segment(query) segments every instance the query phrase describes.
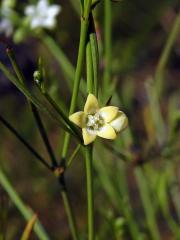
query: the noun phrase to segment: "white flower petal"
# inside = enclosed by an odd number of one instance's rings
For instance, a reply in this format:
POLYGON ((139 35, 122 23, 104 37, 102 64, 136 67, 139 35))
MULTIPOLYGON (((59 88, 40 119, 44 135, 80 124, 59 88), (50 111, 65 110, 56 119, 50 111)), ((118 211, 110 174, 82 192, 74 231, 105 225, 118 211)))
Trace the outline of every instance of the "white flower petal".
POLYGON ((96 97, 92 94, 89 94, 86 101, 84 108, 84 112, 87 114, 91 114, 96 112, 99 108, 98 102, 96 97))
POLYGON ((103 138, 110 139, 115 139, 117 135, 116 134, 114 129, 109 124, 105 124, 102 128, 99 128, 101 129, 97 131, 97 135, 103 138))
POLYGON ((47 0, 39 0, 38 4, 37 5, 37 11, 43 11, 41 12, 46 11, 48 10, 48 5, 49 5, 47 0))
POLYGON ((29 16, 33 16, 35 12, 35 7, 31 5, 29 7, 28 5, 25 9, 25 15, 29 16))
POLYGON ((33 20, 32 18, 31 24, 31 28, 34 29, 42 26, 42 22, 40 18, 34 18, 33 20))
POLYGON ((109 124, 113 127, 116 132, 119 132, 126 128, 128 124, 128 119, 126 115, 121 111, 119 111, 116 118, 111 122, 109 124))
POLYGON ((55 5, 50 5, 47 0, 39 0, 37 5, 31 5, 27 7, 26 6, 25 13, 29 18, 31 27, 33 29, 40 27, 48 28, 50 29, 54 27, 56 23, 56 19, 55 19, 58 13, 60 12, 61 8, 59 5, 53 4, 55 5))
POLYGON ((62 8, 58 5, 51 5, 53 6, 49 7, 48 11, 48 15, 52 16, 53 18, 57 15, 58 15, 61 9, 62 8))
POLYGON ((110 122, 113 118, 115 118, 118 112, 118 108, 114 106, 107 106, 102 108, 98 111, 105 121, 106 123, 110 122))
POLYGON ((84 143, 84 145, 87 145, 93 142, 96 138, 96 134, 93 134, 89 132, 85 127, 84 129, 83 127, 82 132, 84 143))

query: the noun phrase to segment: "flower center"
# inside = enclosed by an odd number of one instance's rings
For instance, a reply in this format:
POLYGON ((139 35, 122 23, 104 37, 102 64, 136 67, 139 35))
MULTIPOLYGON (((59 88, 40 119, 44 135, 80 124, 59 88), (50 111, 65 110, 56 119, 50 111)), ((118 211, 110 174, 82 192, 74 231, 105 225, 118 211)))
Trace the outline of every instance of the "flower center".
POLYGON ((87 115, 86 124, 88 130, 92 130, 95 131, 99 130, 104 124, 104 120, 101 115, 97 112, 98 113, 92 114, 87 115))

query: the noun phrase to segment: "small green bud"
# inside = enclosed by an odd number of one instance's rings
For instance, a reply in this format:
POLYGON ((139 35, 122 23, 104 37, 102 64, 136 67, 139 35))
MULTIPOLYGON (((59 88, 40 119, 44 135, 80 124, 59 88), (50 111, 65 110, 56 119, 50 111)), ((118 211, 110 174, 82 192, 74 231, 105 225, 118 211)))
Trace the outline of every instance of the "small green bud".
POLYGON ((13 36, 13 39, 15 43, 19 43, 23 41, 27 36, 27 33, 24 28, 21 28, 17 29, 13 36))
POLYGON ((42 81, 42 75, 40 71, 38 70, 36 70, 33 74, 34 81, 39 85, 41 85, 42 81))
POLYGON ((40 57, 38 60, 38 68, 33 74, 34 81, 37 85, 41 91, 41 92, 45 92, 44 80, 45 76, 45 71, 43 65, 42 60, 40 57))

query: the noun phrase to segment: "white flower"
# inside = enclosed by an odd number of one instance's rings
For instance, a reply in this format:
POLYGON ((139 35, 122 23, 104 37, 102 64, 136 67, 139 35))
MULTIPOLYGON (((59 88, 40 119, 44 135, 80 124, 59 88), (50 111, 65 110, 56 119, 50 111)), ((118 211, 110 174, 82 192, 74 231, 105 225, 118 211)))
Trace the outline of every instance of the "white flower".
POLYGON ((89 94, 84 107, 84 111, 80 111, 73 114, 69 116, 70 120, 81 128, 82 128, 82 133, 85 146, 89 144, 95 140, 97 136, 108 139, 114 139, 117 137, 117 133, 121 132, 122 130, 126 128, 128 124, 128 120, 126 115, 116 107, 114 106, 108 106, 101 108, 99 108, 99 106, 98 102, 96 98, 93 94, 89 94))
POLYGON ((1 20, 0 23, 0 33, 4 33, 6 37, 8 37, 12 35, 13 31, 13 27, 12 22, 8 19, 5 18, 1 20))
POLYGON ((51 5, 50 6, 47 0, 38 0, 40 1, 36 4, 38 5, 30 5, 25 8, 25 14, 29 17, 30 21, 30 25, 32 29, 38 28, 41 27, 52 29, 55 26, 56 22, 56 17, 59 13, 61 9, 61 7, 60 6, 55 4, 51 5))
POLYGON ((12 9, 8 7, 6 7, 2 5, 1 9, 0 10, 0 33, 5 34, 6 37, 10 37, 8 36, 12 35, 13 31, 13 24, 11 20, 12 9))

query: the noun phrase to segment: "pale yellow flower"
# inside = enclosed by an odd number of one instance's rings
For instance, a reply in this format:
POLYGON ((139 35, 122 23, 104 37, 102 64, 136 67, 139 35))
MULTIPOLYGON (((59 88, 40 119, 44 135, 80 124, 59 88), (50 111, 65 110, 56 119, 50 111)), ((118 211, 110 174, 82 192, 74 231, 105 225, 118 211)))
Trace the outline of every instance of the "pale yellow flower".
POLYGON ((108 139, 114 139, 117 137, 117 133, 121 132, 124 128, 126 128, 128 124, 128 120, 126 115, 121 111, 119 111, 118 107, 112 106, 108 106, 101 108, 99 108, 98 100, 97 99, 93 94, 89 94, 86 101, 84 108, 84 111, 80 111, 73 114, 69 116, 69 119, 75 124, 82 128, 82 133, 84 142, 84 146, 89 144, 95 140, 97 136, 108 139))

